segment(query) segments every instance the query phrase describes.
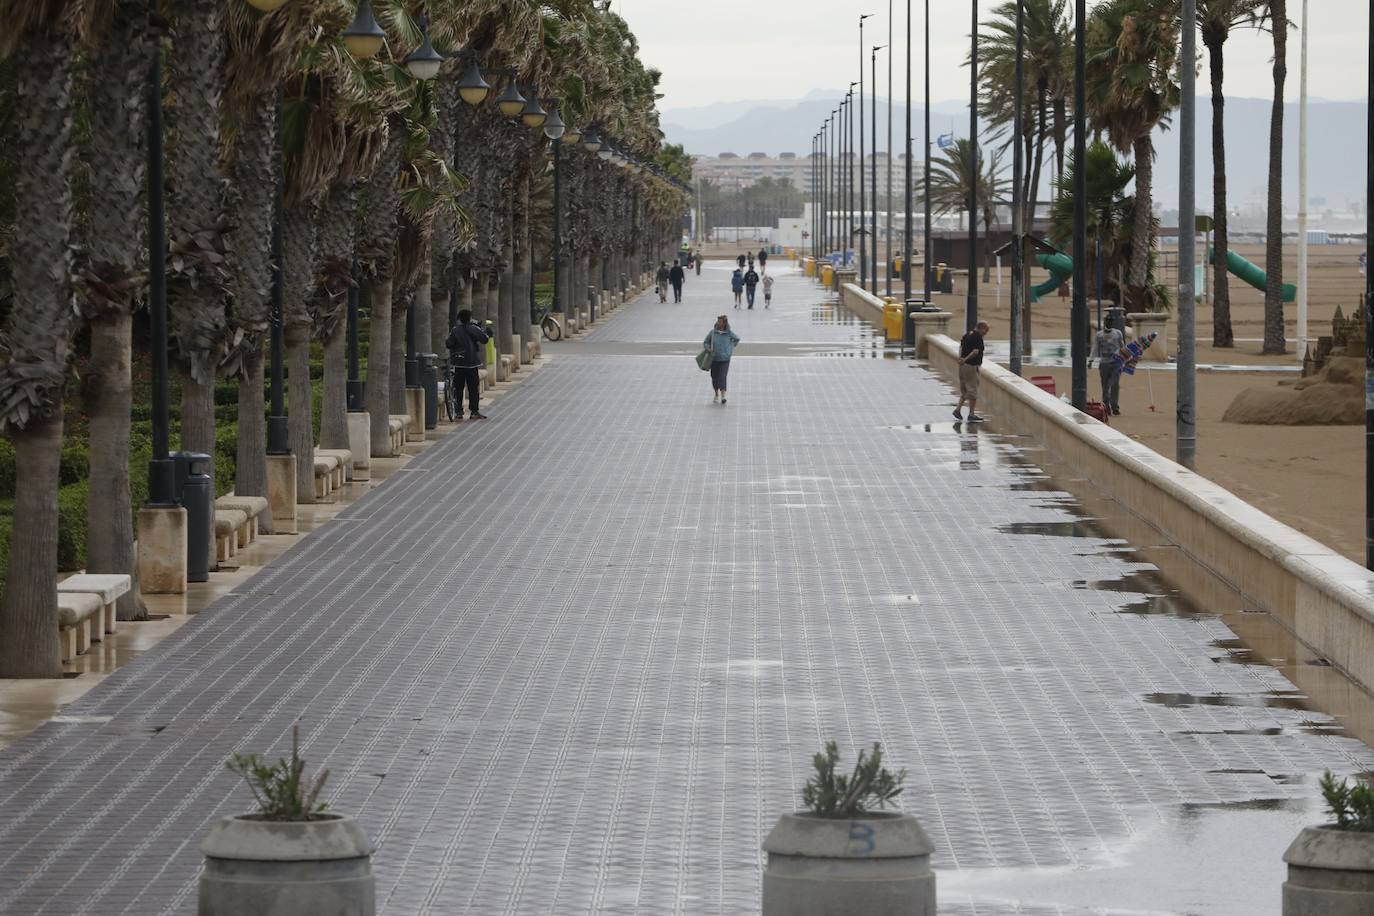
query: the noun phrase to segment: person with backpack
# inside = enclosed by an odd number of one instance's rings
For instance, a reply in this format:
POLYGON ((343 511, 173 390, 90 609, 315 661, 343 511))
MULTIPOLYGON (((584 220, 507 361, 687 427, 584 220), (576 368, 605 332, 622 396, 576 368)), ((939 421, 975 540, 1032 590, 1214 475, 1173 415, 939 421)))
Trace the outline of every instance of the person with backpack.
POLYGON ((679 304, 682 300, 682 290, 685 279, 685 274, 679 262, 675 260, 673 265, 669 272, 669 281, 672 287, 674 296, 674 302, 679 304))
POLYGON ((667 301, 667 290, 670 276, 670 272, 665 261, 661 261, 656 274, 656 290, 661 304, 667 301))
POLYGON ((748 271, 743 278, 747 295, 748 309, 752 310, 755 302, 756 289, 760 279, 759 274, 755 271, 751 265, 748 271))
POLYGON ((703 342, 703 348, 711 354, 710 371, 714 394, 713 402, 725 405, 726 399, 727 377, 734 348, 740 343, 740 338, 730 329, 728 318, 721 314, 703 342))
POLYGON ((734 296, 734 308, 739 309, 741 305, 741 299, 745 286, 744 278, 740 268, 737 268, 732 272, 731 285, 734 296))
MULTIPOLYGON (((446 340, 450 362, 454 370, 452 383, 456 385, 462 381, 467 387, 470 420, 479 420, 488 418, 480 412, 481 377, 480 370, 485 361, 485 346, 490 338, 487 332, 472 320, 471 310, 463 309, 458 312, 458 323, 451 330, 446 340)), ((456 419, 461 419, 461 397, 456 397, 455 402, 459 404, 459 415, 456 419)))

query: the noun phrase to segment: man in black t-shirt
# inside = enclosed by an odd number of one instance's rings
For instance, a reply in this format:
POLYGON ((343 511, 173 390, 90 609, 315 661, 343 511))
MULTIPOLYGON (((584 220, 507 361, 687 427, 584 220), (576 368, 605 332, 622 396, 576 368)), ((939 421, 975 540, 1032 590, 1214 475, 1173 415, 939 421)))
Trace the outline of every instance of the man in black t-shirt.
POLYGON ((965 401, 969 403, 968 423, 982 423, 985 419, 976 413, 977 396, 980 379, 980 368, 983 361, 985 344, 984 338, 990 327, 987 322, 979 322, 974 329, 965 334, 960 342, 959 373, 960 397, 953 414, 957 419, 964 419, 962 408, 965 401))

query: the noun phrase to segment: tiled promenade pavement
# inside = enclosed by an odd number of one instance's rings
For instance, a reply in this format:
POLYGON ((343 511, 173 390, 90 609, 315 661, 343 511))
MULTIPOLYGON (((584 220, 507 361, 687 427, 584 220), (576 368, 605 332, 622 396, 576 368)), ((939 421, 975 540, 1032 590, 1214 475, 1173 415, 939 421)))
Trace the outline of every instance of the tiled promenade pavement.
POLYGON ((222 764, 234 751, 283 751, 298 720, 309 761, 330 767, 329 796, 337 810, 357 813, 375 842, 380 909, 387 914, 757 914, 763 836, 779 812, 796 806, 812 753, 829 737, 852 749, 878 739, 910 776, 904 807, 920 815, 936 844, 944 914, 1275 913, 1283 847, 1313 811, 1315 773, 1374 769, 1374 754, 1292 700, 1292 685, 1267 666, 1226 662, 1228 630, 1213 616, 1138 613, 1149 601, 1129 585, 1145 567, 1123 542, 1097 538, 1006 437, 952 428, 949 391, 922 369, 872 355, 870 331, 820 305, 808 281, 783 273, 772 312, 729 310, 725 272, 692 276, 682 306, 641 300, 581 339, 552 347, 552 363, 493 407, 491 420, 460 429, 240 589, 0 757, 0 912, 14 914, 193 913, 200 840, 213 817, 247 809, 248 793, 222 764), (718 407, 689 355, 722 309, 742 335, 728 407, 718 407))

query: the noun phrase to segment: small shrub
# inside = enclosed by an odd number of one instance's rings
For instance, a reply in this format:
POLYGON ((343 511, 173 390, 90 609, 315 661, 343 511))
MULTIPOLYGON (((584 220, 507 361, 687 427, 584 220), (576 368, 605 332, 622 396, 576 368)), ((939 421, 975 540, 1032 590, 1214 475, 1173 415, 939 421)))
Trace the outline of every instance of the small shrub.
POLYGON ((61 487, 58 496, 59 522, 58 535, 58 569, 64 571, 76 570, 85 567, 87 530, 87 512, 89 489, 87 481, 61 487))
POLYGON ((236 754, 225 764, 229 770, 242 776, 248 784, 258 806, 255 817, 261 820, 294 822, 316 820, 324 816, 329 805, 317 800, 330 772, 325 769, 310 781, 304 778, 305 763, 298 755, 298 726, 293 726, 291 760, 280 759, 274 764, 265 764, 254 754, 236 754))
POLYGON ((840 754, 834 741, 826 743, 824 751, 815 755, 813 759, 816 775, 809 779, 802 792, 803 802, 811 813, 821 818, 848 819, 868 814, 875 805, 880 808, 889 805, 903 790, 902 786, 907 774, 905 769, 894 775, 883 767, 881 745, 875 741, 870 754, 860 751, 852 774, 848 776, 835 773, 840 754))
POLYGON ((6 439, 0 439, 0 498, 12 498, 15 493, 16 465, 16 455, 13 445, 6 439))
POLYGON ((1331 772, 1327 770, 1320 782, 1321 793, 1334 820, 1334 829, 1358 832, 1374 832, 1374 788, 1360 781, 1350 785, 1344 778, 1338 782, 1331 772))
POLYGON ((59 477, 60 485, 68 485, 84 481, 89 477, 90 463, 90 455, 88 447, 84 441, 69 441, 63 443, 60 460, 59 477))

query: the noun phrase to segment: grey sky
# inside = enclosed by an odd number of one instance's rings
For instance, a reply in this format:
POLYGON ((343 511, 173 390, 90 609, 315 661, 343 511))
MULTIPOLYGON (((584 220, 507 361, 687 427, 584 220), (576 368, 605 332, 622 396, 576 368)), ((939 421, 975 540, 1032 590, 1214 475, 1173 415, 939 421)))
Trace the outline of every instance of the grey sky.
MULTIPOLYGON (((887 0, 693 0, 689 3, 666 0, 613 0, 615 9, 629 22, 640 41, 643 60, 663 71, 661 109, 699 106, 736 99, 798 99, 814 89, 841 87, 856 78, 859 62, 857 19, 861 11, 877 14, 865 24, 865 45, 885 44, 888 38, 887 0)), ((1309 92, 1312 97, 1346 100, 1363 98, 1366 86, 1368 11, 1367 0, 1310 0, 1309 92)), ((970 18, 969 0, 931 0, 932 98, 936 101, 967 97, 967 74, 960 66, 966 55, 970 18)), ((1270 37, 1262 32, 1236 33, 1226 45, 1227 95, 1264 97, 1272 92, 1270 37)), ((902 99, 906 0, 893 3, 898 58, 894 62, 895 98, 902 99)), ((922 0, 911 0, 915 46, 913 94, 921 95, 922 0)), ((1299 35, 1290 31, 1287 96, 1298 97, 1299 35)), ((1298 23, 1302 0, 1289 0, 1289 18, 1298 23)), ((1000 0, 979 0, 980 15, 985 16, 1000 0)), ((879 54, 879 84, 886 87, 885 61, 879 54)), ((1200 95, 1207 93, 1205 68, 1197 87, 1200 95)), ((1205 67, 1206 54, 1199 40, 1199 56, 1205 67)))

